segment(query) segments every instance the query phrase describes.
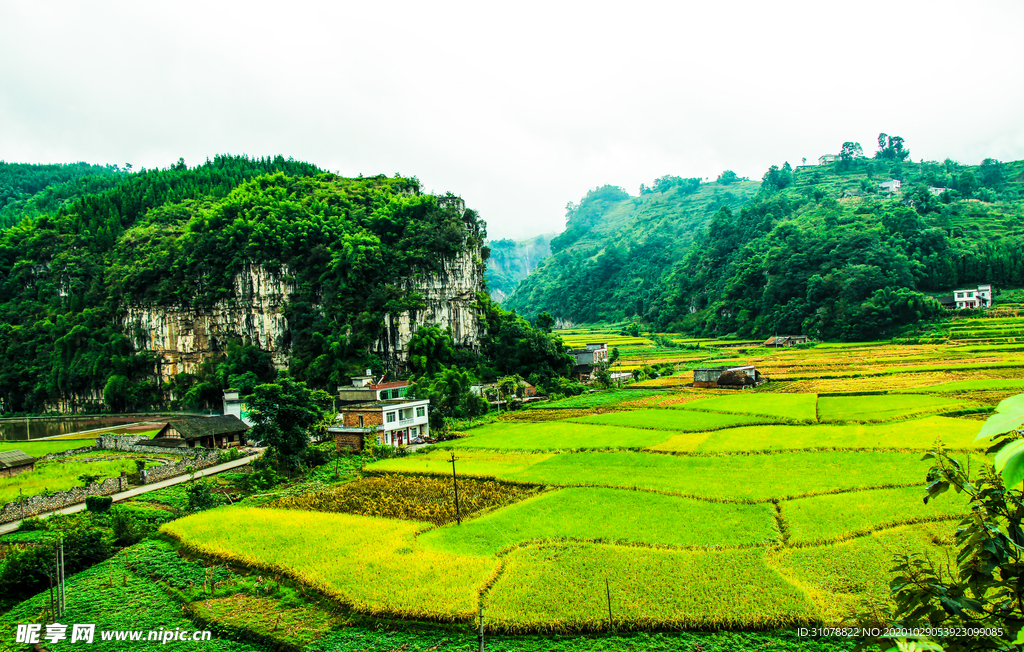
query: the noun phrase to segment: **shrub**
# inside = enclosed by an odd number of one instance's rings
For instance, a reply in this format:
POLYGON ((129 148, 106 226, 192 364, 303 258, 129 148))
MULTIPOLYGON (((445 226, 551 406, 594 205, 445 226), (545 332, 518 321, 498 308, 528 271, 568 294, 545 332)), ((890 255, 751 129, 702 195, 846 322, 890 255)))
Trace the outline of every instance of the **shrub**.
POLYGON ((108 496, 88 496, 85 501, 86 509, 91 512, 99 513, 108 511, 110 509, 112 502, 112 497, 108 496))
POLYGON ((266 490, 272 488, 281 481, 282 476, 276 472, 273 468, 265 467, 249 474, 240 479, 239 484, 244 491, 251 491, 266 490))
POLYGON ((46 525, 42 519, 37 516, 30 516, 21 520, 20 531, 41 531, 47 529, 46 525))
POLYGON ((219 459, 220 463, 224 463, 234 461, 244 457, 244 454, 237 448, 232 447, 232 448, 221 450, 219 454, 219 459))
POLYGON ((188 505, 188 511, 200 511, 217 506, 217 501, 212 491, 211 482, 203 480, 196 480, 189 483, 186 490, 188 505))

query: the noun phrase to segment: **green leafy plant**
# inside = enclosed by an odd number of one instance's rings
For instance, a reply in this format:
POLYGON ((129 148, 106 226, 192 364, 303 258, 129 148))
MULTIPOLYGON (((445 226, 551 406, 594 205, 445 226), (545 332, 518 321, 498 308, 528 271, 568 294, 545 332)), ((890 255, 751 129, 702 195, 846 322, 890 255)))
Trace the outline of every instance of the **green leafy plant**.
POLYGON ((961 627, 981 630, 984 634, 961 638, 943 638, 942 647, 949 652, 984 650, 1015 650, 1024 640, 1024 490, 1020 485, 1024 477, 1024 394, 1003 400, 980 430, 977 440, 991 439, 995 444, 987 451, 996 454, 994 465, 984 464, 976 473, 940 448, 924 457, 936 461, 928 473, 926 503, 951 490, 969 496, 972 513, 960 523, 956 531, 957 557, 949 566, 940 566, 919 555, 904 555, 895 568, 891 588, 897 606, 893 615, 897 624, 904 627, 961 627))

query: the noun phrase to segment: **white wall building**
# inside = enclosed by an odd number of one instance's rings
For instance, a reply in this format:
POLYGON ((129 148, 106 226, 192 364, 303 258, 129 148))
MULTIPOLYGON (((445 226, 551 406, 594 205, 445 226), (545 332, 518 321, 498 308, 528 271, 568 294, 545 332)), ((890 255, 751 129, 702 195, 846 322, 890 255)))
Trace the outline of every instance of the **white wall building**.
POLYGON ((991 285, 980 285, 975 288, 958 289, 954 291, 954 297, 957 309, 969 309, 986 308, 992 306, 992 298, 993 294, 991 285))

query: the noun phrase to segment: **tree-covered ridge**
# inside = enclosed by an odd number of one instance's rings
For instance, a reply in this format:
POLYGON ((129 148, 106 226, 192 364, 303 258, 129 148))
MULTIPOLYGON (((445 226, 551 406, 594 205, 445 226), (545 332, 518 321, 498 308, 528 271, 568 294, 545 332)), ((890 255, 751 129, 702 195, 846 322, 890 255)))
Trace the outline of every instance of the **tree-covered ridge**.
POLYGON ((551 242, 552 255, 544 260, 501 305, 532 317, 545 310, 556 317, 579 322, 612 321, 648 313, 661 297, 667 276, 673 264, 684 256, 690 245, 722 205, 737 209, 754 196, 759 187, 756 181, 733 181, 702 184, 696 179, 684 179, 667 175, 654 182, 653 188, 641 187, 641 196, 631 197, 623 188, 607 185, 590 191, 579 204, 568 204, 566 230, 551 242))
POLYGON ((913 163, 903 139, 882 135, 875 158, 866 158, 858 143, 845 143, 834 164, 818 166, 772 166, 760 182, 732 183, 729 192, 749 191, 729 201, 701 196, 710 187, 722 192, 722 182, 701 185, 676 177, 663 177, 634 197, 611 185, 593 191, 578 205, 570 204, 568 229, 551 243, 554 254, 503 303, 531 316, 546 310, 558 318, 586 322, 638 317, 660 328, 710 335, 766 336, 778 332, 802 332, 828 339, 877 338, 940 309, 925 295, 942 293, 973 282, 1013 287, 1024 285, 1024 270, 1018 253, 1024 246, 1024 161, 1004 163, 987 158, 980 166, 964 166, 953 161, 913 163), (679 229, 680 220, 664 219, 673 214, 690 220, 691 230, 679 229), (900 192, 894 193, 879 184, 900 180, 900 192), (632 212, 652 196, 662 200, 632 212))
POLYGON ((100 192, 115 185, 123 179, 128 171, 115 165, 91 165, 83 162, 68 164, 29 164, 0 162, 0 230, 17 224, 22 219, 55 212, 68 203, 84 195, 100 192))
MULTIPOLYGON (((442 258, 478 248, 487 236, 475 212, 456 209, 455 203, 420 194, 417 180, 398 177, 340 178, 308 164, 277 158, 221 157, 191 170, 184 165, 132 174, 115 187, 79 199, 55 213, 29 219, 0 234, 0 400, 7 411, 39 410, 54 400, 72 401, 109 387, 122 408, 159 404, 169 388, 157 385, 151 354, 134 354, 129 336, 120 331, 125 306, 141 304, 205 308, 232 296, 233 277, 248 265, 277 269, 295 289, 287 307, 293 375, 319 388, 339 384, 354 370, 374 365, 368 350, 381 331, 383 316, 417 306, 418 298, 402 289, 404 279, 433 271, 442 258)), ((195 378, 178 377, 174 389, 179 398, 214 376, 219 388, 232 376, 215 365, 195 378)))
POLYGON ((990 160, 974 169, 952 163, 913 163, 879 156, 875 159, 840 159, 834 168, 810 167, 793 170, 773 167, 765 176, 761 194, 738 212, 722 208, 703 235, 673 271, 661 303, 644 316, 656 324, 704 334, 763 335, 800 332, 826 339, 869 339, 889 335, 899 327, 942 312, 938 304, 927 296, 974 283, 1016 287, 1024 284, 1024 263, 1018 254, 1024 247, 1024 204, 1021 200, 1022 163, 999 164, 990 160), (902 195, 888 194, 877 185, 890 179, 902 180, 902 195))

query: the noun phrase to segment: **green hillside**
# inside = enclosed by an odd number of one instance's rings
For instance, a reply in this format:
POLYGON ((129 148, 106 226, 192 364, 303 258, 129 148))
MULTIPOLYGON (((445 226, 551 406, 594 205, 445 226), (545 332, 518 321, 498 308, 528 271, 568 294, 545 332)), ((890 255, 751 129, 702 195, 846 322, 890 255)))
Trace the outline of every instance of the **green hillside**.
POLYGON ((128 171, 115 165, 99 166, 82 162, 69 164, 32 164, 10 163, 0 161, 0 229, 11 227, 27 217, 36 217, 45 213, 55 212, 72 201, 85 195, 100 192, 114 186, 126 176, 128 171))
POLYGON ((486 281, 492 298, 497 301, 501 301, 513 292, 520 281, 524 278, 545 258, 551 254, 550 243, 555 234, 544 234, 524 241, 515 241, 510 239, 494 240, 488 242, 489 256, 487 260, 486 281))
POLYGON ((501 305, 530 317, 546 309, 555 316, 579 322, 611 321, 646 312, 662 294, 667 275, 722 205, 737 209, 756 195, 759 184, 753 181, 702 184, 699 180, 665 176, 636 198, 619 187, 607 185, 589 192, 578 205, 570 205, 566 230, 551 241, 551 256, 543 261, 501 305))
POLYGON ((134 352, 129 333, 120 332, 121 316, 127 304, 192 307, 200 311, 231 295, 234 276, 252 264, 288 272, 297 289, 287 308, 292 374, 318 387, 334 387, 356 369, 382 365, 367 352, 383 327, 383 316, 417 306, 418 296, 408 296, 399 286, 401 279, 436 268, 440 259, 482 244, 482 226, 473 210, 462 212, 420 192, 416 179, 380 176, 350 179, 330 175, 313 165, 281 157, 261 159, 224 156, 189 169, 183 161, 167 169, 117 175, 116 186, 84 195, 36 217, 29 210, 32 198, 15 197, 7 206, 21 205, 26 212, 12 214, 14 226, 0 232, 0 410, 40 412, 49 401, 103 392, 112 408, 135 409, 161 405, 170 392, 189 398, 202 388, 215 399, 231 375, 247 371, 272 378, 269 355, 241 342, 223 342, 227 359, 203 372, 217 383, 181 373, 170 388, 153 376, 154 356, 134 352))
POLYGON ((873 159, 850 155, 824 166, 772 167, 760 182, 676 186, 661 192, 644 188, 638 198, 610 185, 592 192, 571 213, 567 230, 552 242, 553 255, 538 267, 503 304, 531 317, 546 310, 556 317, 581 323, 639 318, 661 329, 708 336, 735 335, 761 337, 777 332, 803 332, 820 338, 854 340, 886 336, 903 326, 941 313, 942 308, 930 297, 968 284, 993 283, 997 288, 1024 286, 1024 200, 1024 161, 1002 163, 988 159, 980 166, 900 160, 906 151, 882 151, 873 159), (891 194, 878 187, 880 181, 901 180, 901 193, 891 194))

